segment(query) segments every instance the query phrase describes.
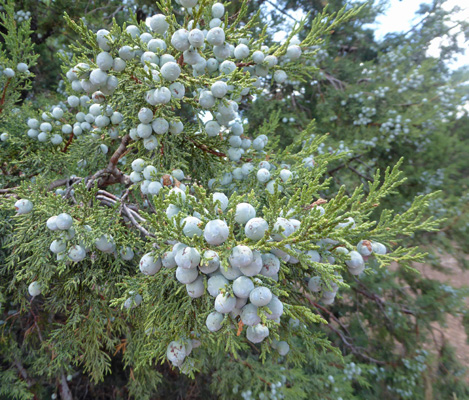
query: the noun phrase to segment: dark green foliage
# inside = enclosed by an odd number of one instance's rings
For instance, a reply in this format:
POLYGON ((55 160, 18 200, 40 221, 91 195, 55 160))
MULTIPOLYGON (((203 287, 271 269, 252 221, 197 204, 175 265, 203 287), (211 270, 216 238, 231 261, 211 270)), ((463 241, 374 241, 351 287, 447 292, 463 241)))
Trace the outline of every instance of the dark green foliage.
MULTIPOLYGON (((1 115, 1 129, 9 132, 9 139, 0 145, 0 399, 49 399, 54 393, 66 399, 66 387, 78 399, 168 398, 245 399, 428 399, 431 393, 438 399, 469 397, 464 373, 450 345, 426 347, 433 340, 434 322, 443 323, 447 314, 465 313, 464 297, 468 291, 420 277, 414 263, 431 260, 437 266, 439 247, 461 254, 467 251, 467 113, 460 108, 467 96, 467 71, 450 72, 442 62, 458 49, 453 42, 438 60, 427 57, 423 47, 443 30, 441 5, 437 1, 422 26, 407 35, 389 36, 383 43, 374 42, 372 31, 361 26, 372 21, 382 8, 368 4, 348 12, 342 1, 333 1, 325 11, 322 2, 275 3, 281 9, 313 7, 309 16, 293 28, 289 40, 297 33, 303 41, 305 65, 291 62, 282 67, 289 73, 288 86, 274 84, 240 104, 246 118, 245 137, 270 136, 266 153, 250 150, 237 165, 226 158, 228 143, 203 135, 204 125, 192 113, 199 106, 196 97, 188 94, 182 106, 175 100, 168 106, 154 109, 166 118, 185 121, 183 134, 159 136, 160 148, 149 153, 140 142, 125 140, 130 128, 136 125, 150 73, 135 59, 119 77, 120 87, 106 102, 125 118, 117 139, 110 138, 107 127, 100 135, 70 136, 70 142, 53 147, 27 137, 26 118, 38 118, 64 99, 62 94, 45 93, 42 88, 55 89, 50 83, 80 62, 93 62, 99 52, 94 31, 105 26, 115 38, 113 51, 129 41, 141 47, 140 39, 131 39, 121 26, 128 19, 143 29, 145 16, 158 11, 140 3, 126 7, 112 1, 89 8, 88 2, 22 2, 14 5, 33 11, 34 34, 26 21, 19 27, 3 22, 8 32, 5 49, 11 49, 22 40, 31 67, 35 61, 30 35, 40 56, 34 99, 19 103, 21 90, 31 90, 30 80, 18 80, 8 99, 9 112, 1 115), (177 240, 202 251, 209 247, 202 237, 185 237, 183 217, 199 213, 202 225, 220 216, 221 203, 213 204, 213 192, 224 191, 230 204, 223 216, 231 230, 227 241, 216 248, 225 269, 233 247, 241 243, 263 253, 278 249, 299 259, 298 265, 282 262, 278 281, 259 275, 262 283, 284 302, 284 314, 280 324, 266 318, 266 308, 261 309, 262 323, 270 328, 270 337, 257 346, 246 339, 246 328, 233 315, 225 315, 220 332, 208 332, 204 319, 213 309, 213 297, 190 298, 171 270, 163 267, 155 276, 139 273, 139 259, 144 252, 162 256, 177 240), (235 205, 248 201, 267 222, 269 235, 278 217, 292 212, 302 223, 298 231, 274 243, 266 238, 254 243, 245 237, 243 226, 235 222, 235 205), (156 196, 145 195, 128 178, 132 162, 137 156, 157 167, 159 179, 176 168, 183 169, 188 190, 185 202, 165 188, 156 196), (64 211, 73 217, 75 233, 66 244, 90 248, 89 256, 77 264, 50 252, 50 243, 65 233, 46 228, 47 219, 64 211), (361 240, 380 241, 389 252, 368 258, 366 271, 357 277, 349 273, 338 247, 353 250, 361 240), (250 161, 267 160, 278 168, 271 171, 275 184, 271 194, 252 172, 246 179, 223 185, 223 175, 250 161), (201 343, 178 370, 166 360, 166 347, 175 339, 201 343), (340 288, 334 305, 328 305, 307 287, 310 276, 320 276, 328 290, 334 282, 340 288), (382 132, 383 123, 398 114, 408 127, 407 133, 382 132), (127 150, 114 165, 124 178, 112 182, 104 170, 123 144, 127 150), (311 262, 301 250, 327 250, 336 259, 311 262), (15 216, 14 202, 23 197, 35 204, 32 213, 15 216), (96 250, 96 241, 104 235, 112 236, 116 252, 107 253, 96 250), (364 106, 376 109, 369 121, 355 124, 364 106), (73 54, 50 57, 48 46, 57 51, 70 42, 73 54), (277 340, 288 342, 291 351, 284 357, 274 348, 277 340), (30 298, 28 284, 41 281, 42 295, 30 298), (280 179, 283 163, 296 172, 287 183, 280 179), (128 246, 137 254, 135 259, 127 262, 118 254, 128 246), (124 306, 137 293, 143 297, 142 305, 131 309, 124 306), (181 212, 172 219, 165 210, 175 204, 181 212), (314 156, 314 168, 308 168, 305 158, 314 156), (67 12, 64 22, 53 24, 63 11, 67 12), (138 222, 132 220, 129 209, 138 211, 138 222), (355 225, 337 228, 352 217, 355 225), (104 144, 110 149, 105 155, 100 147, 104 144), (315 205, 324 206, 324 216, 315 205), (400 91, 405 81, 409 90, 400 91)), ((226 4, 233 21, 248 20, 247 24, 229 30, 240 38, 252 34, 251 44, 265 38, 273 51, 282 56, 288 46, 272 42, 258 17, 256 3, 226 4)), ((212 83, 215 75, 196 78, 183 69, 183 78, 188 87, 212 83)), ((248 88, 251 79, 239 69, 228 78, 232 82, 248 88)), ((193 14, 194 20, 208 19, 210 1, 193 14)), ((170 32, 183 20, 179 7, 175 4, 170 32)), ((74 121, 78 109, 67 109, 60 123, 74 121)), ((2 64, 19 62, 12 51, 2 54, 2 64)), ((170 1, 158 5, 167 14, 173 11, 170 1)), ((71 93, 69 81, 58 90, 71 93)))

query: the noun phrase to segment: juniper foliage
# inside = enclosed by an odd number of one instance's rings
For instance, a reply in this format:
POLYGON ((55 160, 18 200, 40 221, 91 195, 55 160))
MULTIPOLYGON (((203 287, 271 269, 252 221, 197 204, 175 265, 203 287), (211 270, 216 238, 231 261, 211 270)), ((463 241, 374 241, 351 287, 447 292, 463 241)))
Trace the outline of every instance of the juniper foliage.
MULTIPOLYGON (((247 1, 232 15, 224 15, 224 28, 228 43, 249 45, 250 51, 261 50, 281 61, 255 68, 251 59, 238 61, 230 53, 227 58, 237 62, 233 71, 196 69, 189 62, 191 54, 177 50, 171 36, 182 27, 205 26, 210 19, 212 2, 204 1, 186 14, 166 0, 158 4, 168 23, 166 35, 156 32, 132 15, 129 24, 120 25, 114 20, 106 32, 97 35, 82 22, 64 17, 79 38, 71 48, 72 57, 61 56, 67 101, 23 103, 17 113, 4 114, 1 127, 10 134, 0 147, 2 162, 0 198, 1 238, 0 256, 1 352, 0 395, 9 398, 46 398, 57 393, 64 399, 79 391, 83 381, 91 383, 91 390, 97 395, 111 373, 132 398, 150 398, 157 392, 172 396, 187 384, 189 390, 212 374, 211 381, 200 389, 208 395, 224 398, 354 398, 357 384, 369 397, 376 391, 372 376, 392 382, 394 392, 406 399, 408 386, 395 372, 398 368, 419 371, 423 359, 389 359, 395 339, 406 340, 409 326, 389 326, 382 298, 368 291, 373 281, 381 280, 384 290, 394 291, 395 301, 386 305, 397 313, 426 314, 425 297, 418 297, 408 310, 408 300, 395 280, 387 280, 389 264, 396 263, 408 277, 416 276, 411 264, 425 260, 426 252, 408 244, 417 231, 436 232, 443 221, 426 211, 439 193, 417 195, 405 209, 398 211, 379 206, 406 184, 400 162, 375 173, 362 185, 337 186, 327 171, 344 157, 340 151, 319 151, 328 139, 314 122, 307 123, 286 149, 267 139, 280 125, 280 113, 271 113, 257 126, 237 120, 235 102, 248 109, 260 91, 257 84, 271 84, 270 74, 282 70, 293 79, 306 79, 318 69, 309 62, 317 57, 317 46, 338 27, 359 14, 360 10, 343 8, 330 16, 326 10, 315 17, 301 44, 301 59, 294 61, 285 56, 295 41, 294 35, 305 32, 308 18, 295 26, 284 44, 262 47, 267 37, 257 14, 241 25, 249 10, 247 1), (237 245, 278 261, 278 269, 272 273, 265 261, 251 284, 268 289, 278 301, 256 307, 257 329, 269 335, 257 341, 237 309, 223 314, 219 329, 208 330, 207 316, 214 311, 214 296, 209 296, 209 276, 202 272, 206 250, 215 250, 221 263, 216 275, 227 280, 219 289, 224 297, 236 298, 233 282, 239 275, 232 260, 237 245), (367 338, 357 321, 345 328, 336 315, 351 313, 349 297, 358 292, 371 301, 360 303, 379 315, 382 330, 367 338), (192 270, 202 284, 201 295, 190 297, 192 289, 173 272, 181 254, 174 246, 183 243, 201 256, 192 270), (158 62, 166 51, 181 70, 178 80, 185 88, 185 96, 153 104, 157 91, 169 85, 158 62), (201 94, 222 79, 230 85, 229 94, 208 108, 221 127, 218 135, 209 135, 201 94), (155 137, 155 147, 138 133, 141 107, 150 107, 153 117, 168 121, 167 131, 155 137), (259 240, 251 239, 237 215, 237 206, 248 202, 267 225, 259 240), (104 84, 93 84, 92 72, 105 70, 97 59, 104 49, 115 60, 104 84), (205 234, 211 221, 223 220, 228 228, 225 240, 213 245, 205 234), (385 250, 361 257, 358 274, 350 252, 358 250, 361 243, 385 246, 385 250), (164 42, 167 49, 142 57, 149 48, 149 35, 164 42), (115 61, 124 45, 136 52, 121 69, 115 61), (71 217, 72 225, 62 230, 56 221, 63 213, 71 217), (32 212, 22 214, 18 199, 27 199, 33 204, 32 212), (189 376, 191 381, 178 377, 172 392, 169 378, 178 371, 189 376), (248 145, 237 157, 236 131, 248 145), (268 169, 270 178, 265 182, 257 178, 260 169, 268 169), (31 282, 40 283, 40 295, 31 296, 31 282), (78 90, 90 92, 91 98, 81 93, 77 104, 72 97, 78 90), (321 286, 313 292, 310 282, 314 277, 321 286), (160 184, 157 193, 149 193, 150 184, 160 184), (190 217, 199 221, 192 227, 190 217)), ((208 45, 199 53, 209 58, 218 50, 208 45)), ((414 382, 419 385, 424 377, 416 372, 414 382)), ((455 293, 453 308, 460 305, 455 293)), ((421 281, 411 288, 419 291, 421 281)), ((366 312, 369 324, 376 324, 366 312)))

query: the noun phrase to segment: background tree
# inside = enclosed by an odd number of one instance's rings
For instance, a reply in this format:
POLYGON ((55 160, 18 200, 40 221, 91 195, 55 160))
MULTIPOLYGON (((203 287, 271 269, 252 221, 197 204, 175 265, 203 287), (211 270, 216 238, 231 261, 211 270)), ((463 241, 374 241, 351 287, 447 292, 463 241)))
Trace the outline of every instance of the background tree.
MULTIPOLYGON (((66 97, 38 98, 1 117, 4 131, 0 156, 5 161, 1 177, 2 246, 1 251, 2 323, 0 395, 21 398, 75 397, 105 398, 129 395, 139 398, 165 397, 280 398, 423 398, 422 386, 430 385, 439 398, 467 395, 460 368, 445 347, 440 355, 446 369, 428 372, 436 357, 421 347, 432 333, 430 323, 460 309, 462 293, 418 277, 410 266, 425 255, 413 247, 416 231, 435 231, 442 221, 431 216, 438 196, 412 189, 395 167, 382 176, 375 169, 397 162, 406 142, 383 141, 369 148, 377 128, 373 123, 353 124, 362 105, 355 103, 339 121, 337 98, 348 99, 363 82, 345 85, 345 77, 363 72, 345 53, 355 56, 337 37, 361 24, 357 11, 341 12, 328 19, 317 10, 314 19, 293 28, 285 45, 273 43, 257 16, 242 26, 237 23, 250 12, 248 3, 232 4, 225 15, 220 4, 187 11, 166 2, 159 4, 167 20, 157 17, 145 27, 143 5, 125 28, 125 10, 114 10, 118 22, 95 34, 102 25, 67 18, 69 28, 80 38, 62 58, 66 97), (226 41, 238 49, 225 54, 213 33, 200 54, 187 47, 184 32, 174 33, 181 26, 219 24, 214 18, 227 16, 226 41), (242 305, 242 291, 252 291, 252 284, 275 296, 266 306, 253 294, 249 301, 259 307, 256 312, 228 310, 232 298, 242 305), (349 143, 321 137, 327 125, 355 130, 349 143), (297 82, 313 75, 320 66, 321 92, 319 98, 297 82), (253 212, 266 223, 267 234, 259 242, 249 229, 253 212), (342 52, 336 70, 320 65, 331 61, 323 53, 330 48, 332 53, 342 52), (271 100, 289 94, 296 124, 286 126, 290 102, 271 100), (254 57, 254 49, 270 56, 263 61, 254 57), (401 264, 397 270, 382 268, 393 261, 401 264), (247 267, 256 269, 256 281, 249 278, 247 267), (198 56, 219 58, 205 65, 198 56), (368 167, 364 170, 352 163, 361 159, 368 167), (261 271, 254 260, 262 252, 261 271), (357 179, 366 185, 355 190, 357 179), (167 103, 166 85, 172 93, 167 103), (223 222, 230 228, 225 238, 223 222), (196 280, 185 280, 195 271, 196 280), (274 110, 283 103, 281 114, 274 110)), ((438 131, 422 151, 429 160, 440 139, 450 148, 443 135, 452 122, 438 121, 437 114, 454 109, 453 97, 437 104, 439 110, 430 112, 438 131)), ((384 56, 371 46, 360 56, 390 70, 397 65, 409 68, 402 56, 384 56)), ((367 79, 382 79, 378 67, 372 70, 367 79)), ((376 10, 361 8, 368 23, 376 10)), ((384 117, 391 101, 382 105, 379 115, 384 117)), ((380 93, 380 82, 365 83, 380 93)), ((413 92, 394 93, 397 101, 413 92)), ((454 176, 465 166, 462 157, 454 176)), ((18 90, 9 97, 13 108, 18 90)), ((460 117, 453 119, 454 126, 462 126, 460 117)), ((192 46, 199 48, 195 31, 192 46)), ((414 137, 425 134, 419 126, 414 137)))

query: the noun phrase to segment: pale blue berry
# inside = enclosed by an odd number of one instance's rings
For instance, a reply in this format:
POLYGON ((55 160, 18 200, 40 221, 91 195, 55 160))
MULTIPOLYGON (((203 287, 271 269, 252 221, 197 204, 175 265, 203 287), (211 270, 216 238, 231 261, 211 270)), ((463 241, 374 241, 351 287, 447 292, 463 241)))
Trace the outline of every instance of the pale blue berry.
POLYGON ((248 298, 250 293, 254 289, 254 285, 251 279, 245 276, 241 276, 234 280, 232 287, 233 287, 233 292, 237 298, 248 298))
POLYGON ((245 236, 252 240, 257 241, 263 238, 265 234, 265 233, 268 229, 268 223, 262 218, 252 218, 246 223, 245 228, 245 236))
POLYGON ((214 332, 215 332, 221 329, 222 325, 221 325, 223 321, 224 317, 221 313, 214 311, 209 314, 206 319, 206 326, 209 331, 214 332))
POLYGON ((251 303, 257 307, 265 306, 266 305, 271 301, 272 297, 272 292, 266 287, 265 287, 259 286, 261 287, 257 287, 250 292, 250 294, 249 298, 251 303))
POLYGON ((70 229, 73 223, 73 219, 72 218, 69 214, 65 213, 60 213, 56 218, 55 222, 58 229, 62 230, 66 230, 70 229))
POLYGON ((214 307, 217 312, 224 314, 231 312, 234 308, 236 304, 236 298, 228 293, 221 293, 219 294, 218 294, 215 300, 214 307))
POLYGON ((146 275, 153 275, 157 273, 161 268, 162 264, 160 258, 156 258, 150 253, 146 253, 140 260, 139 264, 139 268, 142 273, 146 275))

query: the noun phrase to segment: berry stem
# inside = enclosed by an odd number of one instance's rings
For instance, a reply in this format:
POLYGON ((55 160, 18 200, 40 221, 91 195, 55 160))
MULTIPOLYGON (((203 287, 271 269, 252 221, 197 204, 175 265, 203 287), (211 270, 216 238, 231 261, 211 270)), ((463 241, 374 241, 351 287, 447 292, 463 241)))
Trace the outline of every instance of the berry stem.
POLYGON ((64 373, 61 374, 59 389, 60 387, 60 393, 61 399, 66 400, 73 400, 73 397, 69 387, 67 383, 67 380, 64 373))
POLYGON ((3 111, 3 106, 5 101, 6 93, 8 87, 11 80, 11 78, 9 78, 6 83, 4 88, 3 91, 2 97, 0 101, 0 115, 3 111))
POLYGON ((67 152, 69 146, 72 142, 74 137, 74 133, 72 132, 70 135, 70 137, 65 146, 62 150, 63 153, 67 152))
POLYGON ((196 141, 189 137, 187 137, 196 147, 204 151, 205 152, 212 154, 218 157, 226 157, 226 154, 222 152, 217 151, 209 148, 209 147, 204 144, 196 142, 196 141))

